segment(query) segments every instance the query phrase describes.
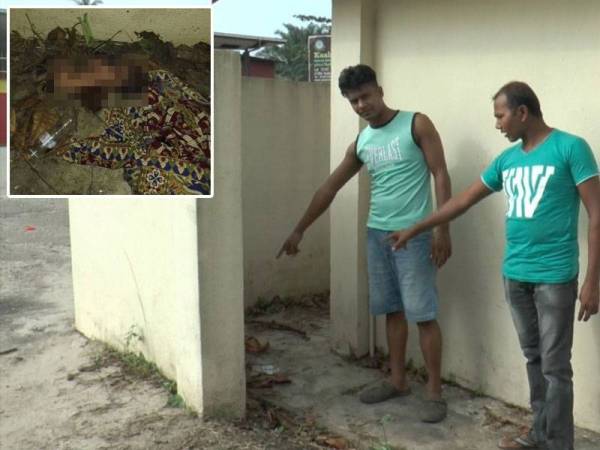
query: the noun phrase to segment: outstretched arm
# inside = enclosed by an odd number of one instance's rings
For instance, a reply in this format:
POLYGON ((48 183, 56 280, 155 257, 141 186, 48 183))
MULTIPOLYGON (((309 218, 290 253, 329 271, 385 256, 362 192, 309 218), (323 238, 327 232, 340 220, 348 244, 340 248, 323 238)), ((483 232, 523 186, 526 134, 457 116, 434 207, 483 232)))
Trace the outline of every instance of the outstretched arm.
MULTIPOLYGON (((439 209, 451 198, 451 183, 447 168, 441 139, 431 120, 426 115, 418 113, 414 119, 414 130, 415 138, 424 155, 425 160, 430 171, 434 179, 434 183, 437 207, 439 209)), ((434 263, 438 268, 445 264, 451 255, 451 242, 448 224, 441 224, 434 230, 434 237, 432 243, 431 255, 434 263)))
POLYGON ((578 320, 587 321, 591 315, 598 313, 600 300, 600 220, 600 182, 597 176, 585 181, 577 186, 582 201, 587 211, 589 219, 588 232, 588 262, 586 274, 579 296, 581 304, 578 315, 578 320))
POLYGON ((463 192, 447 201, 442 207, 421 222, 406 230, 400 230, 393 233, 388 238, 391 242, 393 249, 396 250, 405 246, 408 240, 422 232, 442 224, 447 223, 466 212, 472 206, 493 192, 479 179, 463 192))
POLYGON ((294 255, 299 252, 298 245, 302 238, 304 232, 319 216, 325 212, 333 200, 337 193, 347 181, 351 179, 362 168, 362 163, 356 155, 355 147, 355 143, 351 143, 348 147, 344 158, 337 168, 328 177, 315 193, 309 205, 298 223, 290 235, 285 241, 277 255, 277 259, 284 253, 288 255, 294 255))

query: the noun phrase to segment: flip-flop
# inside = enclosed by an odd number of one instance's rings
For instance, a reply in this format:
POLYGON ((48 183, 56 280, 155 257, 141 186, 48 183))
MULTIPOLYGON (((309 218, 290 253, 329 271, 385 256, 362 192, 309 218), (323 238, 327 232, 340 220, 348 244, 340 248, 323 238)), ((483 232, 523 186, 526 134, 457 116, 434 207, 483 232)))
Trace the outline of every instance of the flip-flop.
POLYGON ((529 437, 529 433, 525 433, 518 436, 507 436, 501 439, 497 446, 501 449, 537 449, 539 448, 536 442, 529 437))

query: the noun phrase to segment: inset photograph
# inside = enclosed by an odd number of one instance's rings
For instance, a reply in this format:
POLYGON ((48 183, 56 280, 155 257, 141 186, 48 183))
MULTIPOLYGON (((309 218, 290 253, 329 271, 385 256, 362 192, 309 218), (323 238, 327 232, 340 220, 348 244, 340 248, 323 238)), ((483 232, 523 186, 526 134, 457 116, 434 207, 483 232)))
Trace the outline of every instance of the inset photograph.
POLYGON ((79 8, 75 9, 10 9, 9 82, 10 124, 9 157, 9 196, 122 195, 212 195, 211 116, 211 11, 207 8, 181 9, 114 9, 79 8))

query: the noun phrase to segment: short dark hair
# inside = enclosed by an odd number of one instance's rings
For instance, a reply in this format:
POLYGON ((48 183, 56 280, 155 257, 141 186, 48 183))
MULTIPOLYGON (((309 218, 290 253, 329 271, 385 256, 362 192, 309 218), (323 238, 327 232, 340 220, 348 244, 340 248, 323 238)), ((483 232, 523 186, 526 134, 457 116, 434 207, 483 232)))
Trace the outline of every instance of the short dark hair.
POLYGON ((372 83, 377 84, 376 72, 369 66, 364 64, 358 64, 358 65, 346 67, 340 74, 338 81, 338 85, 342 95, 346 95, 347 91, 356 89, 365 84, 372 83))
POLYGON ((522 105, 526 106, 531 114, 541 119, 542 114, 539 100, 532 88, 526 83, 518 81, 511 81, 500 88, 500 90, 493 96, 493 100, 495 100, 501 95, 505 95, 506 97, 509 108, 513 111, 522 105))

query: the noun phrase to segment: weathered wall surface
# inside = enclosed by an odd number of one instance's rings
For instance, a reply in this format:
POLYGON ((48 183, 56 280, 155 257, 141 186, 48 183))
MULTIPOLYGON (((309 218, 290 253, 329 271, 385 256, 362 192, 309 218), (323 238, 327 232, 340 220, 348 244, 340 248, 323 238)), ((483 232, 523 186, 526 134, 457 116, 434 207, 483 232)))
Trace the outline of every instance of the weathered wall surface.
POLYGON ((329 85, 317 83, 298 83, 290 81, 243 77, 242 82, 242 135, 244 242, 245 303, 252 306, 260 297, 269 299, 276 295, 298 295, 327 290, 329 286, 329 215, 328 212, 308 229, 300 246, 301 251, 295 258, 285 257, 274 259, 283 242, 300 218, 316 190, 329 174, 329 85))

